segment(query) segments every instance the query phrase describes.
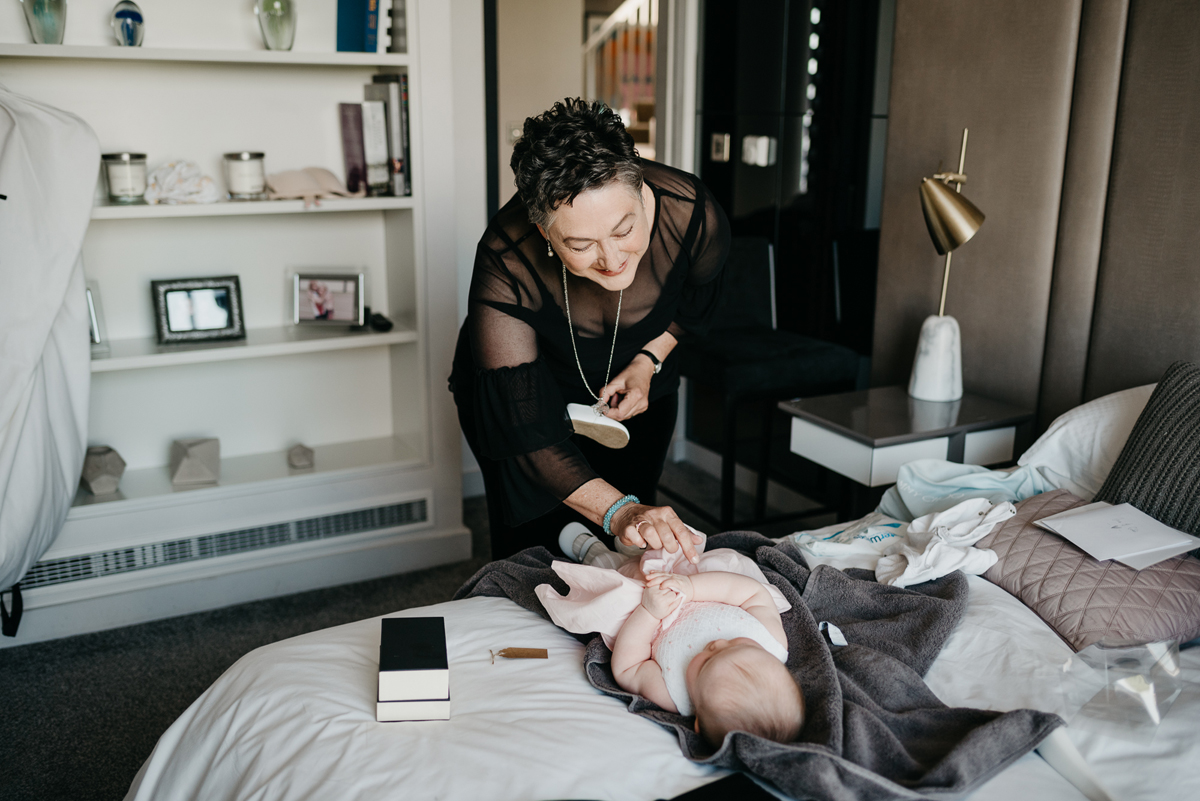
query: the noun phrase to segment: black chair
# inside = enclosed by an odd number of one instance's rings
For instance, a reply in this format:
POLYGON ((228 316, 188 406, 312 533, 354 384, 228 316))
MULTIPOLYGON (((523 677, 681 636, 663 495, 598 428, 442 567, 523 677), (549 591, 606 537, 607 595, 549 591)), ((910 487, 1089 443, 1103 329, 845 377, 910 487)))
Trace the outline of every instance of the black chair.
MULTIPOLYGON (((704 336, 679 343, 681 374, 693 384, 709 385, 718 391, 722 399, 721 506, 719 525, 722 531, 734 528, 736 417, 741 404, 760 402, 766 415, 763 423, 754 516, 760 523, 765 517, 772 420, 777 401, 800 397, 809 397, 856 389, 865 375, 863 357, 843 346, 776 329, 773 246, 766 238, 734 237, 726 264, 722 296, 711 331, 704 336)), ((666 488, 664 492, 709 520, 713 516, 666 488)))

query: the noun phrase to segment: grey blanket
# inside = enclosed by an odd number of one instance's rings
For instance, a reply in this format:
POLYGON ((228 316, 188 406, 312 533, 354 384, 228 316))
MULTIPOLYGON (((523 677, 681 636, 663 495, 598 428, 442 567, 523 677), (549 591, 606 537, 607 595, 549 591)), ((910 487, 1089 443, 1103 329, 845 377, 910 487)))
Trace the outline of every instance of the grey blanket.
MULTIPOLYGON (((676 731, 683 753, 693 761, 753 773, 796 799, 959 799, 1035 747, 1063 721, 1055 715, 1027 709, 1007 713, 947 707, 936 698, 922 679, 965 610, 969 587, 961 572, 905 590, 878 584, 869 571, 840 571, 823 565, 810 572, 798 550, 751 532, 731 532, 710 537, 706 549, 733 548, 754 558, 770 582, 780 590, 793 608, 782 616, 789 643, 788 668, 805 692, 807 719, 797 742, 781 744, 741 732, 731 732, 716 753, 692 730, 690 719, 667 711, 618 687, 608 666, 611 654, 597 634, 578 637, 587 644, 585 663, 587 677, 595 688, 627 703, 629 710, 676 731), (832 647, 817 626, 823 620, 838 626, 850 644, 832 647)), ((565 595, 567 587, 549 566, 554 558, 545 548, 534 548, 483 567, 455 596, 506 596, 519 605, 548 617, 533 591, 538 584, 549 583, 565 595)))

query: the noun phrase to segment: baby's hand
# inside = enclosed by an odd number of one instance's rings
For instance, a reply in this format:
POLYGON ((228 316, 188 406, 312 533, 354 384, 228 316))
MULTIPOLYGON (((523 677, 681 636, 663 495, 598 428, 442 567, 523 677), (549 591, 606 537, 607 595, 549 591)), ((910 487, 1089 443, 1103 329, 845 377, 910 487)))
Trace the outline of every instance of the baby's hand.
POLYGON ((660 587, 678 594, 683 602, 690 600, 694 597, 694 590, 690 578, 684 575, 665 572, 652 572, 646 575, 647 586, 660 587))
POLYGON ((655 585, 648 584, 644 590, 642 600, 642 605, 654 618, 661 620, 668 616, 679 606, 683 599, 677 592, 655 585))

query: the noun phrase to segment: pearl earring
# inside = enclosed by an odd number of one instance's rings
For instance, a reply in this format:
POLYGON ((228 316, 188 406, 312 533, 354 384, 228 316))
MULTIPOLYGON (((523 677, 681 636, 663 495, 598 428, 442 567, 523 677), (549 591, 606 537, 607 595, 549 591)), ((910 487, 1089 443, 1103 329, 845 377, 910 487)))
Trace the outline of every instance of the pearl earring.
POLYGON ((552 258, 554 256, 554 252, 548 239, 546 241, 547 251, 547 255, 552 258))

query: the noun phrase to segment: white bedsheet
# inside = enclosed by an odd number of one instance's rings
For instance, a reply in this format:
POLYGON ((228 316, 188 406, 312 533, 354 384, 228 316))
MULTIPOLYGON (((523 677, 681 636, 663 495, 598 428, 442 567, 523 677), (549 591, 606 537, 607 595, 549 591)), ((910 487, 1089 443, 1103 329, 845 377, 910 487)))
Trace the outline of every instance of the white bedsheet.
MULTIPOLYGON (((626 711, 621 703, 592 689, 582 673, 583 646, 554 625, 504 599, 476 598, 401 612, 399 616, 442 615, 446 618, 451 677, 451 721, 377 724, 374 719, 379 619, 362 621, 279 642, 253 651, 230 668, 165 733, 134 782, 127 799, 433 799, 667 799, 725 774, 687 761, 671 732, 626 711), (488 650, 512 646, 548 648, 549 660, 489 660, 488 650)), ((969 612, 927 677, 932 688, 947 704, 1008 709, 1031 705, 1056 708, 1054 666, 1065 660, 1070 650, 1022 604, 984 579, 972 578, 969 612)), ((1179 698, 1151 744, 1141 745, 1073 732, 1072 737, 1103 780, 1123 799, 1200 798, 1200 693, 1193 686, 1179 698)), ((980 801, 1056 801, 1083 797, 1036 755, 1031 753, 971 796, 980 801)), ((1200 648, 1184 654, 1190 680, 1200 681, 1200 648)))

